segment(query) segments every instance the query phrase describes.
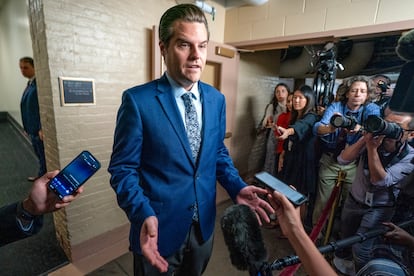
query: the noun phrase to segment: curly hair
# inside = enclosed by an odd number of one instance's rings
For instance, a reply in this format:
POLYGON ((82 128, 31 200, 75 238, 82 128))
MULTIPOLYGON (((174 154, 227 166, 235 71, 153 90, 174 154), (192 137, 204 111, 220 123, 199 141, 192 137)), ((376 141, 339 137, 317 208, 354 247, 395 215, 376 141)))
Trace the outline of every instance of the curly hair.
POLYGON ((346 104, 348 99, 346 97, 350 90, 354 82, 365 82, 367 86, 367 92, 368 96, 366 100, 365 104, 370 102, 375 99, 376 95, 375 94, 375 88, 372 81, 369 77, 362 75, 355 75, 357 76, 352 76, 343 80, 343 82, 341 87, 342 88, 337 90, 337 99, 344 104, 346 104))

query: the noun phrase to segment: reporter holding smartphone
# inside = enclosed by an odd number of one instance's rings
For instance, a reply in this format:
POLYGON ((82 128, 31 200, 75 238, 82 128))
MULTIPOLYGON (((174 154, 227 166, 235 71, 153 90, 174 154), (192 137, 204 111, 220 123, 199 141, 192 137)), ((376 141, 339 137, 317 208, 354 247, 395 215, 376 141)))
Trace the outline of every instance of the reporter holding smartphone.
POLYGON ((269 194, 268 197, 270 203, 274 209, 280 226, 283 233, 288 239, 304 266, 306 272, 310 275, 337 275, 321 253, 318 250, 306 232, 301 221, 300 211, 299 207, 295 208, 291 202, 285 196, 275 190, 273 194, 269 194))
POLYGON ((48 189, 47 184, 53 177, 57 175, 59 171, 55 169, 55 171, 48 172, 34 181, 32 188, 27 198, 19 202, 17 202, 4 206, 0 208, 0 246, 2 246, 15 241, 29 237, 38 233, 41 229, 43 225, 43 216, 44 214, 53 212, 67 206, 83 192, 83 188, 81 186, 74 195, 67 196, 60 200, 53 192, 48 189))

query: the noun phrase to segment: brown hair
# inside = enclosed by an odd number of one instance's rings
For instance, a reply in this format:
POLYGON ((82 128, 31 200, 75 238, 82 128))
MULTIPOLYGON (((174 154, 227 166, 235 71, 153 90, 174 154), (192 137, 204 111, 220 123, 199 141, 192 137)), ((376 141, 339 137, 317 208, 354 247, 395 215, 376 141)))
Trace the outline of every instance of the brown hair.
POLYGON ((172 7, 165 12, 162 16, 160 20, 159 29, 159 40, 168 46, 169 42, 171 38, 174 34, 174 30, 173 26, 175 21, 180 20, 187 22, 194 22, 203 23, 206 27, 208 38, 209 40, 210 35, 207 20, 202 10, 198 7, 192 4, 181 4, 172 7))

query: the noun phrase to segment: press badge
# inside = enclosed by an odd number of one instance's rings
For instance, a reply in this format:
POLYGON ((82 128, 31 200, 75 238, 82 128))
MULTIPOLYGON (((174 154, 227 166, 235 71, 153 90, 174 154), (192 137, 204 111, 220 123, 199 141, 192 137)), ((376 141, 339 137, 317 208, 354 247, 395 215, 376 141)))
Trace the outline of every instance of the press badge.
POLYGON ((374 196, 372 192, 366 192, 365 200, 365 204, 371 207, 372 207, 373 203, 373 196, 374 196))

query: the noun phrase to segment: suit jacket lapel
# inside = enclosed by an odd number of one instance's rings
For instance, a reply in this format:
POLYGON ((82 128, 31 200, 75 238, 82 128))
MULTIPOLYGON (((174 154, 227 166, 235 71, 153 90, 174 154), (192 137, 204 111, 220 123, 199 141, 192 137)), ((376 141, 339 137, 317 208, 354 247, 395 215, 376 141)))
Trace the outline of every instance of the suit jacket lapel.
MULTIPOLYGON (((199 160, 205 154, 212 154, 203 150, 208 148, 207 143, 208 139, 212 138, 207 136, 211 135, 209 134, 209 130, 214 124, 215 116, 212 115, 212 111, 217 109, 214 102, 211 97, 210 93, 212 92, 207 89, 203 89, 203 86, 199 84, 199 88, 200 94, 203 100, 203 128, 201 134, 201 143, 200 152, 198 153, 199 157, 199 160)), ((212 149, 207 149, 210 150, 212 149)))
POLYGON ((174 96, 172 92, 171 87, 166 76, 164 75, 159 79, 158 86, 158 90, 159 92, 157 96, 161 106, 166 115, 166 117, 169 122, 174 129, 176 133, 180 140, 181 144, 184 148, 186 152, 188 158, 193 161, 191 150, 189 145, 185 127, 178 109, 174 96))

